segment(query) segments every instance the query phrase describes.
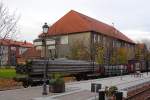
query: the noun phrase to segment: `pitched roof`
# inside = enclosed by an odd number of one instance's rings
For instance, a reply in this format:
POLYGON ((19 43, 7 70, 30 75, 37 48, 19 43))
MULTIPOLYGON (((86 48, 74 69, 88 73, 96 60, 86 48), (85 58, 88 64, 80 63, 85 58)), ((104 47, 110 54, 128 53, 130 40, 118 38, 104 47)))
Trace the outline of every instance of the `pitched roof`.
MULTIPOLYGON (((113 27, 109 25, 92 18, 91 18, 87 16, 72 10, 70 12, 65 15, 55 23, 49 28, 48 35, 52 36, 55 35, 62 35, 67 34, 80 32, 93 31, 100 33, 104 35, 105 35, 119 39, 130 43, 134 43, 134 42, 122 33, 113 27)), ((41 34, 38 36, 42 36, 44 34, 41 34)))
POLYGON ((40 50, 36 50, 35 47, 31 47, 33 48, 30 48, 21 55, 17 57, 17 63, 20 64, 25 64, 26 61, 30 59, 41 58, 41 51, 40 50))
POLYGON ((33 47, 33 44, 29 42, 24 41, 24 42, 12 40, 13 39, 0 39, 0 44, 3 45, 10 46, 11 45, 23 47, 27 47, 28 48, 33 47))
POLYGON ((36 58, 40 58, 41 56, 41 50, 37 50, 35 49, 37 48, 34 47, 30 48, 21 55, 22 58, 27 59, 36 58))
POLYGON ((138 43, 137 46, 138 48, 142 49, 146 48, 146 45, 143 43, 138 43))

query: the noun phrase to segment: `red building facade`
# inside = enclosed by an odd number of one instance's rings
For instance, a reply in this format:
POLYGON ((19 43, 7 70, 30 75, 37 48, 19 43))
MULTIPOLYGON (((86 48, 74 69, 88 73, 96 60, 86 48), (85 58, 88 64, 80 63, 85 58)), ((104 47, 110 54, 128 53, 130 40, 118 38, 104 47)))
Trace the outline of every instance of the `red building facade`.
POLYGON ((16 41, 9 39, 1 39, 0 42, 0 65, 16 65, 17 61, 18 56, 19 57, 26 51, 30 48, 33 47, 32 43, 31 43, 24 41, 25 42, 16 41))

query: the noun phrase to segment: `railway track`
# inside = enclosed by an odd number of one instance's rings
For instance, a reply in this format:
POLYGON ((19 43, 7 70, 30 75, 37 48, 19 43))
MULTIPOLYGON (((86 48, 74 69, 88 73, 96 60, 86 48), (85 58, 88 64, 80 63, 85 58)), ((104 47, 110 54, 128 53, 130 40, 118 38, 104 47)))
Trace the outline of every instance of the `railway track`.
POLYGON ((150 96, 149 96, 144 100, 150 100, 150 96))
MULTIPOLYGON (((144 89, 140 91, 139 91, 131 96, 130 96, 126 99, 124 100, 150 100, 150 84, 147 84, 149 85, 145 88, 146 87, 141 87, 146 89, 144 89)), ((140 87, 140 89, 141 89, 141 88, 140 87)))

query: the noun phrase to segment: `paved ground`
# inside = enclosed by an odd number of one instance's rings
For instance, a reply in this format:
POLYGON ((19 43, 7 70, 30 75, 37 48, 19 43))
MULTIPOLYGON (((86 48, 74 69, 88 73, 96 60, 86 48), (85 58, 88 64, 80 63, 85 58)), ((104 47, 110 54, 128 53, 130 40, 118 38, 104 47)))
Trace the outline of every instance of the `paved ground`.
POLYGON ((122 76, 124 77, 118 76, 119 77, 114 77, 99 79, 84 81, 68 83, 67 86, 67 88, 79 88, 80 90, 80 91, 73 93, 67 94, 55 95, 50 97, 42 98, 36 98, 32 100, 75 100, 73 99, 77 100, 87 100, 88 97, 88 100, 95 100, 94 97, 93 93, 90 92, 91 87, 91 83, 98 83, 102 84, 102 87, 104 90, 105 86, 113 86, 113 85, 117 86, 119 90, 124 91, 122 90, 127 90, 129 87, 129 89, 136 88, 137 85, 142 84, 146 82, 150 82, 150 73, 148 76, 145 72, 143 75, 144 76, 139 77, 135 77, 130 75, 122 76), (71 97, 72 99, 70 99, 71 97))
MULTIPOLYGON (((40 86, 36 86, 38 87, 32 87, 20 89, 10 90, 4 91, 0 91, 0 100, 31 100, 32 98, 45 97, 53 95, 57 95, 56 94, 58 95, 58 93, 53 94, 55 93, 48 93, 48 95, 47 96, 43 96, 42 93, 42 87, 40 86)), ((76 88, 70 87, 72 88, 67 88, 65 93, 69 93, 68 92, 79 90, 76 88)))
POLYGON ((66 95, 55 97, 54 98, 54 99, 63 100, 86 100, 90 98, 91 98, 97 94, 93 93, 89 92, 91 91, 84 90, 82 91, 70 94, 68 95, 70 96, 66 95))
POLYGON ((103 87, 108 86, 117 85, 119 89, 129 88, 127 87, 134 85, 139 84, 146 81, 150 81, 150 72, 149 75, 143 74, 143 77, 134 77, 130 75, 123 76, 122 78, 120 77, 113 77, 101 79, 90 80, 86 81, 75 82, 69 83, 66 84, 66 92, 63 94, 53 94, 49 93, 48 96, 43 98, 42 95, 42 87, 31 87, 22 89, 10 90, 4 91, 0 91, 0 100, 32 100, 30 99, 37 100, 70 100, 69 97, 70 98, 75 98, 75 99, 70 99, 72 100, 77 100, 76 98, 74 97, 78 97, 78 100, 83 100, 87 100, 87 98, 93 98, 94 95, 91 93, 90 92, 91 87, 91 83, 98 83, 102 84, 102 88, 105 88, 103 87), (32 99, 35 98, 37 99, 32 99), (51 96, 52 95, 54 96, 51 96))
POLYGON ((149 81, 150 81, 150 74, 146 75, 148 74, 144 73, 143 76, 139 77, 135 77, 130 75, 121 76, 113 77, 98 79, 85 81, 75 82, 73 82, 69 84, 67 84, 69 88, 70 87, 77 87, 83 90, 90 90, 91 83, 98 83, 102 84, 102 86, 103 90, 106 86, 113 86, 113 85, 117 86, 119 90, 122 90, 127 88, 133 86, 149 81))
POLYGON ((29 100, 34 97, 38 97, 42 96, 41 93, 42 95, 41 87, 29 87, 31 88, 18 89, 14 90, 0 91, 0 100, 29 100))

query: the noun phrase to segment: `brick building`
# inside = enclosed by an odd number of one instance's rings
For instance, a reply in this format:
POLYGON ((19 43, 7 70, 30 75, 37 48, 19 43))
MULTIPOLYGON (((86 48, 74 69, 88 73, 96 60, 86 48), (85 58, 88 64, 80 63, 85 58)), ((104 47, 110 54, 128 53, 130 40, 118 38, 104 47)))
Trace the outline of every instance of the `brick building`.
POLYGON ((16 65, 17 61, 17 58, 21 56, 19 55, 21 55, 27 50, 32 47, 33 47, 33 44, 25 41, 24 42, 16 41, 9 39, 1 39, 0 42, 0 65, 16 65))

